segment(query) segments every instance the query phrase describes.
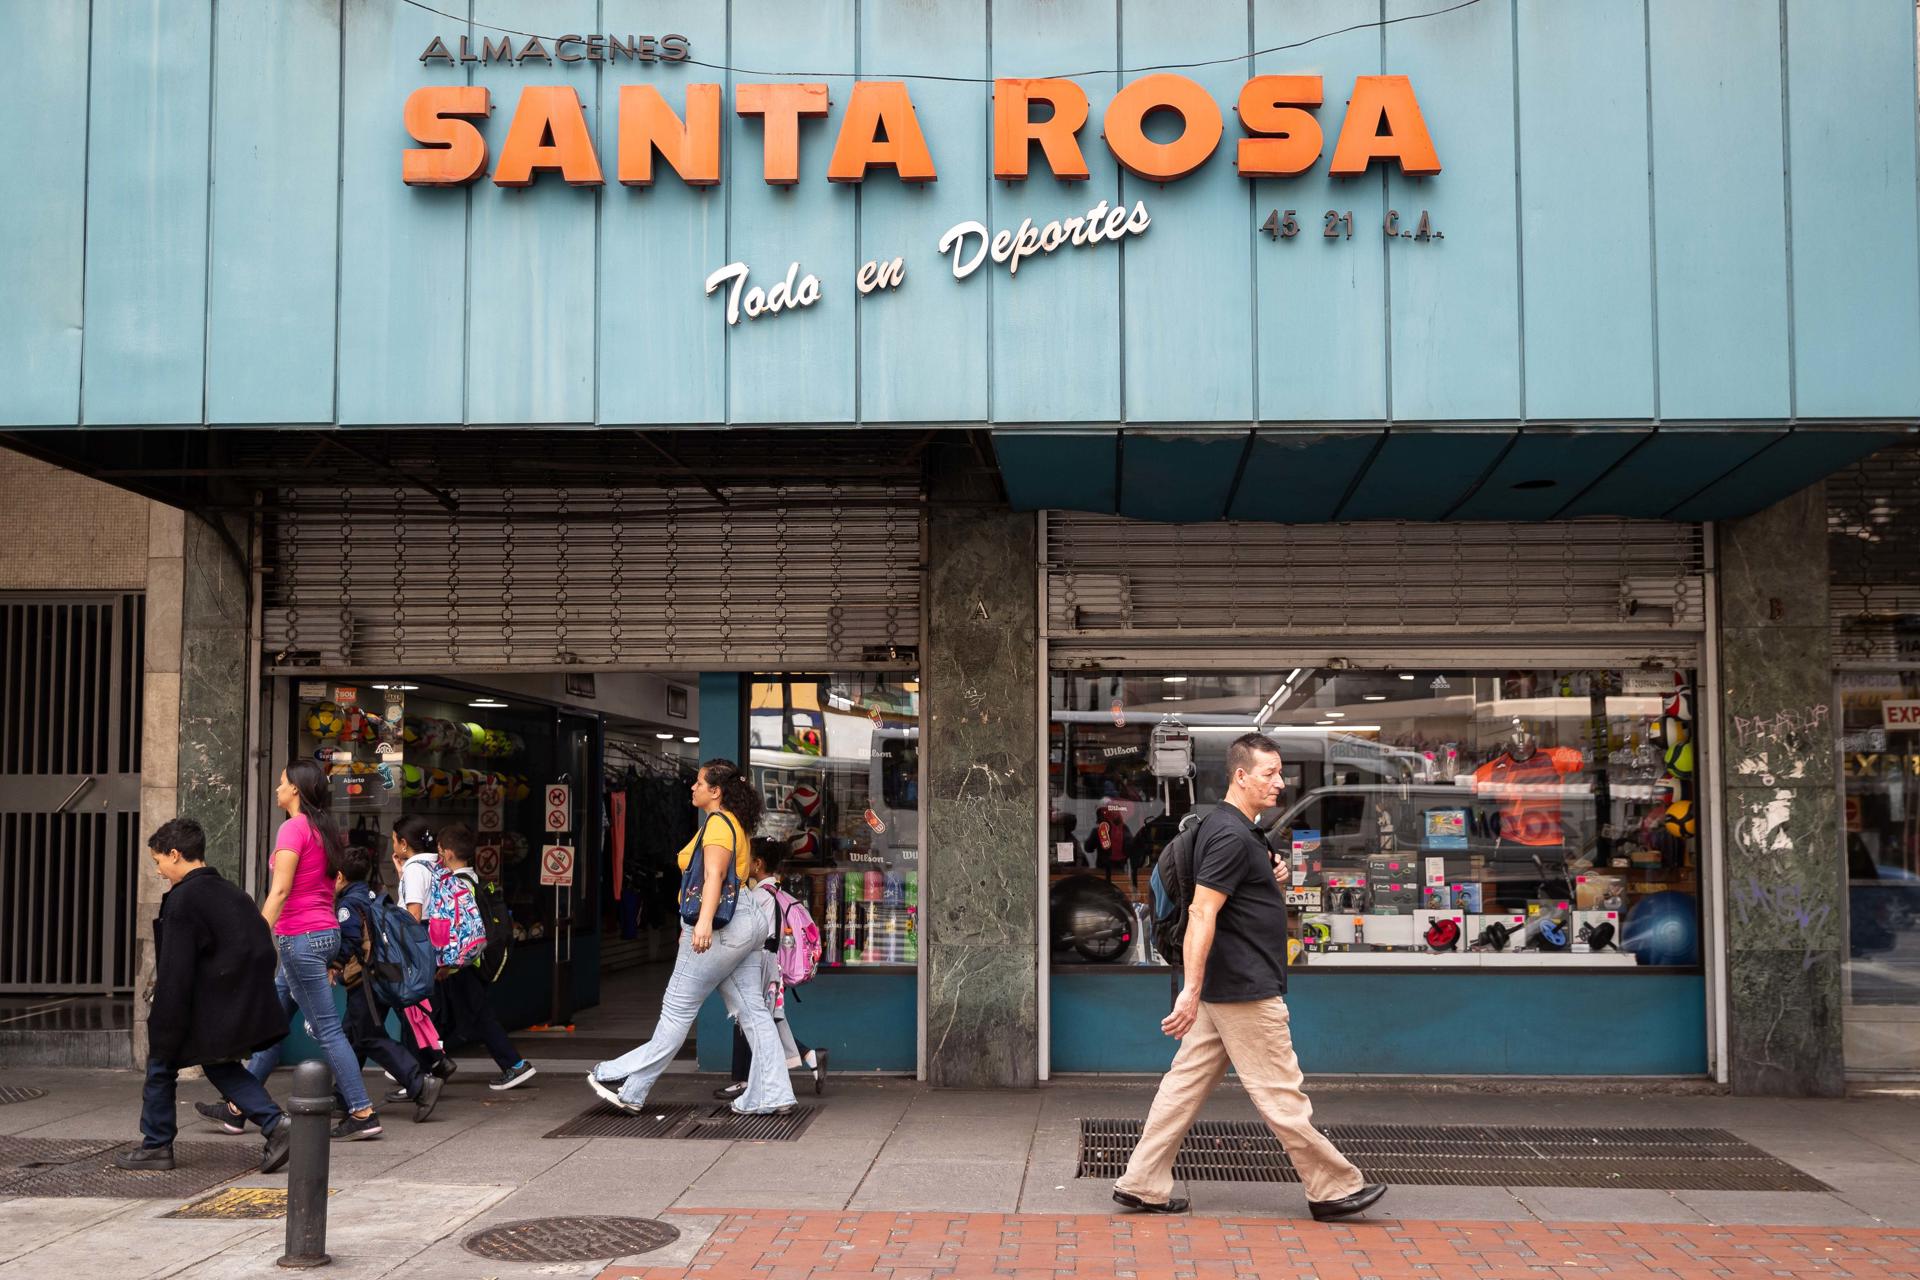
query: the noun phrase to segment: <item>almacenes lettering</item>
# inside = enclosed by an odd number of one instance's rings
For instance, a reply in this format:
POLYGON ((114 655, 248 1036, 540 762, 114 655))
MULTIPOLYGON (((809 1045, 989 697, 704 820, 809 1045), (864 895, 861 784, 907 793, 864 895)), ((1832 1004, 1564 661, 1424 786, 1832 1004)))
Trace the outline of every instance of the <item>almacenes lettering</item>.
POLYGON ((516 48, 512 36, 480 37, 477 51, 471 36, 461 35, 456 40, 457 55, 442 37, 435 35, 418 59, 421 63, 470 64, 524 64, 532 60, 551 66, 557 62, 684 61, 690 57, 690 42, 684 35, 672 34, 657 38, 651 35, 567 34, 546 40, 534 34, 516 48))
MULTIPOLYGON (((1103 115, 1101 138, 1120 164, 1138 176, 1161 182, 1179 179, 1205 164, 1222 143, 1226 121, 1211 94, 1186 76, 1156 73, 1131 82, 1114 95, 1103 115), (1163 143, 1146 134, 1145 120, 1159 112, 1179 117, 1179 135, 1163 143)), ((712 185, 721 181, 722 87, 716 83, 687 83, 678 111, 653 84, 620 85, 614 119, 618 137, 614 178, 623 185, 646 186, 654 180, 656 159, 688 185, 712 185)), ((1085 91, 1071 80, 1000 79, 993 83, 993 173, 999 180, 1026 180, 1037 148, 1042 166, 1057 179, 1088 180, 1081 136, 1090 114, 1085 91)), ((490 175, 499 186, 526 186, 548 172, 575 186, 601 186, 606 181, 578 92, 572 86, 536 85, 523 88, 490 175)), ((1326 149, 1317 111, 1325 99, 1322 76, 1265 74, 1246 81, 1234 110, 1243 134, 1234 149, 1236 171, 1247 177, 1288 177, 1311 169, 1326 149)), ((934 181, 936 163, 904 82, 864 80, 851 87, 826 166, 828 181, 859 183, 874 169, 891 170, 900 181, 934 181)), ((1410 80, 1398 75, 1356 77, 1327 169, 1332 176, 1356 178, 1378 162, 1421 177, 1440 173, 1441 165, 1410 80)), ((405 102, 403 126, 418 146, 403 152, 403 180, 411 186, 456 186, 476 181, 488 172, 489 144, 479 125, 494 111, 490 91, 481 85, 434 85, 415 90, 405 102)), ((801 179, 802 121, 826 117, 831 105, 826 83, 735 85, 733 113, 761 121, 762 178, 771 185, 791 185, 801 179)), ((596 61, 641 56, 634 43, 643 37, 563 36, 500 49, 485 37, 477 54, 461 36, 458 56, 436 37, 422 61, 596 61)), ((660 40, 660 60, 686 60, 687 40, 669 35, 660 40)))

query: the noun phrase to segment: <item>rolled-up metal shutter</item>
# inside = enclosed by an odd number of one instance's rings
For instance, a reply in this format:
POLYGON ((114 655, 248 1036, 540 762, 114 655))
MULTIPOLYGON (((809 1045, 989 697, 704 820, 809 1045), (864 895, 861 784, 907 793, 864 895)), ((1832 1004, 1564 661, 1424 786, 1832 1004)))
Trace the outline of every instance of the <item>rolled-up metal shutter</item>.
POLYGON ((1462 650, 1487 644, 1519 645, 1547 655, 1561 647, 1591 652, 1595 641, 1639 656, 1684 651, 1695 643, 1704 623, 1701 532, 1698 525, 1611 519, 1539 523, 1374 523, 1304 526, 1224 522, 1190 525, 1141 524, 1113 516, 1054 512, 1047 517, 1048 631, 1056 653, 1067 660, 1143 649, 1281 646, 1336 638, 1347 656, 1423 641, 1462 650))
POLYGON ((1825 486, 1828 512, 1830 589, 1829 604, 1835 659, 1846 662, 1920 662, 1920 445, 1884 449, 1829 477, 1825 486))
POLYGON ((834 670, 898 664, 919 643, 923 513, 917 488, 886 485, 806 485, 728 488, 721 497, 696 488, 464 487, 449 494, 454 510, 406 489, 375 495, 319 487, 282 489, 263 506, 265 646, 271 668, 541 670, 610 666, 634 670, 834 670))

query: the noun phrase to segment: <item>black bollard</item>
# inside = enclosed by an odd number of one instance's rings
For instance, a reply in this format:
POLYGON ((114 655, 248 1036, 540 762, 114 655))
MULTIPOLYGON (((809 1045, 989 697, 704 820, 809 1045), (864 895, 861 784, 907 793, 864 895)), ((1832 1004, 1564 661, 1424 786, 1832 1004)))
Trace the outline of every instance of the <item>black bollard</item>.
POLYGON ((323 1060, 304 1062, 294 1069, 292 1094, 287 1109, 291 1130, 286 1227, 286 1253, 276 1261, 280 1267, 305 1269, 327 1265, 332 1261, 326 1250, 326 1234, 331 1114, 333 1107, 333 1083, 330 1069, 323 1060))

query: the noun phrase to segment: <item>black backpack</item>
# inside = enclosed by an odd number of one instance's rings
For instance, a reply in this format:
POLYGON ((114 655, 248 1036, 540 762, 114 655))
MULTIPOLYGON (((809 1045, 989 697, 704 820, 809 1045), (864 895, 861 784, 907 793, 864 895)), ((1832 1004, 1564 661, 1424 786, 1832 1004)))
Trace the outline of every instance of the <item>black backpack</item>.
POLYGON ((1156 860, 1150 879, 1154 905, 1152 928, 1153 942, 1167 964, 1177 968, 1183 965, 1182 953, 1193 892, 1193 869, 1199 819, 1190 813, 1156 860))
POLYGON ((498 980, 505 967, 513 940, 511 916, 498 881, 494 879, 482 879, 475 886, 473 897, 484 926, 485 945, 478 964, 484 978, 490 983, 498 980))

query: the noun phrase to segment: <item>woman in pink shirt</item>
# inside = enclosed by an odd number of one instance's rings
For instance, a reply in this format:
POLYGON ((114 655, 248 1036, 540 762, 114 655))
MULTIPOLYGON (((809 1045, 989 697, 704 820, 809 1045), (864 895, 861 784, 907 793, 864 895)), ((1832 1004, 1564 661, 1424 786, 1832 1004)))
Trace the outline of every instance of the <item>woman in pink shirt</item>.
MULTIPOLYGON (((278 957, 275 991, 290 1017, 297 1007, 333 1071, 336 1086, 351 1114, 331 1131, 334 1138, 355 1139, 378 1137, 382 1130, 364 1085, 359 1059, 347 1039, 335 1001, 328 967, 340 943, 333 885, 345 838, 331 814, 327 774, 315 760, 295 759, 284 768, 275 795, 277 805, 288 815, 277 831, 270 863, 272 879, 261 912, 273 930, 278 957)), ((280 1045, 257 1053, 248 1063, 249 1072, 264 1081, 280 1060, 280 1045)))

